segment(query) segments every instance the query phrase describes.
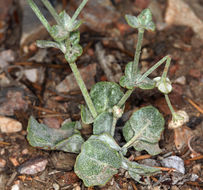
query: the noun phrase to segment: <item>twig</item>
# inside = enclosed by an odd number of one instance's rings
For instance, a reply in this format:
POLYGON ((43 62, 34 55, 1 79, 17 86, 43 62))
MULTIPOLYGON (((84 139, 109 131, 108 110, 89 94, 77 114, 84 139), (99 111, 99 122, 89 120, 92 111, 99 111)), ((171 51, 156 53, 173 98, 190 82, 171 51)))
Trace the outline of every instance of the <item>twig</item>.
POLYGON ((188 98, 185 99, 194 107, 202 114, 203 114, 203 109, 199 107, 196 103, 193 103, 195 102, 188 98))
POLYGON ((148 154, 144 155, 143 155, 135 157, 134 160, 135 161, 146 159, 153 157, 152 156, 148 154))
POLYGON ((11 144, 11 143, 0 141, 0 145, 5 145, 10 146, 11 144))
POLYGON ((162 167, 154 166, 152 167, 162 170, 160 171, 165 171, 169 172, 174 171, 175 173, 176 169, 172 168, 162 167))

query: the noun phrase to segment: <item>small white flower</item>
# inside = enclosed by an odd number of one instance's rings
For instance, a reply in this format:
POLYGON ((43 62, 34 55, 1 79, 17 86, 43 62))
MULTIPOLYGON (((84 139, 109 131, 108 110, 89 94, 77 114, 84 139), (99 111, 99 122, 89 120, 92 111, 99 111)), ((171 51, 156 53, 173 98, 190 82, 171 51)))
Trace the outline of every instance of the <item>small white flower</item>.
POLYGON ((176 112, 172 119, 169 123, 168 127, 171 129, 179 128, 180 127, 184 124, 189 121, 189 117, 187 113, 185 111, 181 110, 180 110, 176 112))
POLYGON ((165 94, 167 94, 171 92, 172 91, 172 87, 171 82, 169 79, 170 78, 166 78, 165 82, 164 79, 163 81, 161 77, 157 77, 153 79, 156 83, 156 87, 160 90, 159 91, 165 94))
POLYGON ((113 113, 114 117, 119 118, 121 117, 123 113, 123 109, 119 108, 118 106, 114 106, 113 109, 113 113))

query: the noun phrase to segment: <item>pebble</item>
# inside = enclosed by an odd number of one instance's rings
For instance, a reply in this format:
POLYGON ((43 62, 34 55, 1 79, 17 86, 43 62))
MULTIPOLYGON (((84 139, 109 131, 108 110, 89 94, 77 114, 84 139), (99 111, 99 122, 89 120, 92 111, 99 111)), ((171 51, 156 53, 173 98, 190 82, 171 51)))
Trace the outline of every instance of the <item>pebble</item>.
POLYGON ((4 168, 6 165, 6 161, 5 160, 0 158, 0 168, 4 168))
POLYGON ((19 165, 19 162, 18 162, 16 157, 10 157, 9 159, 13 165, 15 167, 19 165))
POLYGON ((16 120, 9 118, 8 117, 0 116, 0 131, 3 133, 13 133, 18 132, 22 130, 22 124, 16 120))
POLYGON ((166 10, 165 19, 166 23, 169 25, 185 25, 191 27, 202 40, 203 38, 203 22, 197 15, 190 6, 189 4, 182 0, 168 0, 168 5, 166 10))
POLYGON ((11 189, 12 190, 20 190, 20 188, 19 184, 16 184, 12 186, 11 189))
POLYGON ((177 80, 176 78, 174 82, 178 84, 185 85, 186 83, 186 77, 184 76, 180 76, 182 77, 178 77, 177 80))
POLYGON ((44 117, 43 122, 44 124, 51 128, 59 129, 61 125, 61 122, 59 118, 49 117, 45 118, 44 117))
POLYGON ((50 159, 55 169, 64 170, 69 171, 73 169, 77 155, 75 154, 60 152, 55 152, 51 155, 50 159))
POLYGON ((25 100, 25 93, 24 89, 18 86, 16 87, 4 87, 0 92, 1 101, 0 108, 0 115, 3 115, 10 116, 14 115, 15 111, 20 110, 21 110, 25 111, 28 107, 28 102, 29 101, 25 100), (3 102, 2 100, 3 98, 3 102))
POLYGON ((183 174, 185 174, 185 170, 184 163, 183 159, 177 156, 169 156, 171 157, 164 158, 161 162, 161 163, 163 167, 173 168, 177 170, 179 172, 183 174))
POLYGON ((12 50, 8 49, 9 50, 5 50, 1 52, 0 53, 0 68, 4 68, 4 67, 8 66, 8 62, 11 62, 15 60, 15 54, 12 50))
POLYGON ((53 186, 54 190, 59 190, 60 188, 60 186, 56 183, 54 183, 53 186))
POLYGON ((18 167, 17 170, 20 174, 23 174, 32 175, 42 171, 45 170, 46 166, 48 162, 49 161, 45 158, 41 157, 37 157, 32 159, 31 159, 27 161, 18 167))
MULTIPOLYGON (((79 69, 81 75, 88 89, 89 89, 95 84, 95 80, 94 78, 96 74, 96 64, 89 64, 89 65, 83 68, 79 69)), ((61 93, 63 92, 67 92, 65 93, 72 91, 77 90, 79 89, 78 84, 77 84, 73 74, 70 74, 61 82, 56 86, 56 90, 61 93)))
POLYGON ((195 69, 192 69, 189 71, 189 75, 195 78, 199 79, 201 75, 201 74, 200 70, 195 69))

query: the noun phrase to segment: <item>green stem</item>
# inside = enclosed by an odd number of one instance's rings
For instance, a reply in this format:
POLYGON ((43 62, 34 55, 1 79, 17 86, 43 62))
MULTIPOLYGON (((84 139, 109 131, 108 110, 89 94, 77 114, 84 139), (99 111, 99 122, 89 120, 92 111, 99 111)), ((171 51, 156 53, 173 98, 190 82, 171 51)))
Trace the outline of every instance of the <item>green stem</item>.
POLYGON ((59 26, 60 24, 61 26, 61 22, 57 12, 55 10, 51 4, 48 0, 41 0, 45 6, 54 18, 59 26))
POLYGON ((172 57, 168 56, 164 70, 162 75, 162 79, 166 79, 166 78, 169 68, 171 62, 171 58, 172 57))
POLYGON ((74 22, 76 18, 77 18, 81 11, 84 7, 88 1, 89 0, 83 0, 79 7, 77 9, 72 17, 72 22, 74 22))
POLYGON ((163 58, 152 67, 142 75, 142 77, 136 82, 139 83, 140 83, 149 75, 162 64, 170 57, 168 56, 166 56, 163 58))
POLYGON ((144 130, 148 127, 151 122, 150 120, 147 120, 147 122, 145 126, 139 131, 139 133, 129 140, 122 148, 129 148, 142 134, 144 130))
POLYGON ((117 105, 120 109, 125 103, 130 96, 134 90, 134 87, 133 89, 126 91, 126 92, 122 98, 117 105))
POLYGON ((46 19, 42 14, 36 5, 33 1, 34 0, 27 0, 30 6, 35 13, 36 15, 39 19, 50 34, 51 34, 51 27, 46 19))
POLYGON ((175 118, 176 117, 176 113, 173 107, 167 94, 165 94, 165 98, 168 106, 172 114, 173 118, 175 118))
POLYGON ((117 118, 115 117, 113 117, 113 121, 111 131, 111 135, 113 138, 115 131, 116 124, 117 122, 117 118))
POLYGON ((84 82, 77 67, 75 63, 71 63, 69 64, 71 68, 77 82, 77 83, 79 86, 84 98, 89 109, 94 119, 95 118, 97 117, 97 113, 92 101, 90 97, 84 82))
POLYGON ((142 44, 144 33, 144 29, 139 29, 138 32, 138 40, 136 45, 136 49, 134 58, 133 71, 134 74, 137 74, 138 70, 138 66, 140 57, 142 44))

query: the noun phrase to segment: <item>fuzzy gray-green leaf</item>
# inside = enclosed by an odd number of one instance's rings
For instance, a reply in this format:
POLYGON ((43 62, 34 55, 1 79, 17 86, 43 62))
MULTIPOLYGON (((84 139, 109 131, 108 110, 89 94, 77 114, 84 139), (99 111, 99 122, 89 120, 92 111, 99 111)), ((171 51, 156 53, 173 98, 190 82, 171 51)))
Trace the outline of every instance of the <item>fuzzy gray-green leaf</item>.
POLYGON ((66 151, 64 152, 78 153, 80 152, 82 144, 84 143, 84 139, 82 138, 80 134, 75 134, 73 135, 68 138, 64 140, 59 142, 59 143, 55 145, 54 149, 59 150, 66 151))
POLYGON ((51 27, 51 35, 57 42, 61 42, 67 38, 68 36, 68 31, 65 30, 63 26, 57 25, 55 25, 51 27))
POLYGON ((87 187, 106 184, 111 178, 114 174, 116 174, 121 165, 121 158, 118 152, 110 147, 108 144, 98 139, 89 139, 89 140, 85 142, 82 146, 81 152, 77 157, 74 169, 75 173, 82 179, 84 183, 87 187))
POLYGON ((99 135, 93 135, 88 139, 97 139, 103 141, 103 142, 108 144, 112 149, 119 151, 121 150, 121 147, 119 146, 111 135, 107 133, 103 133, 99 135))
POLYGON ((65 55, 65 57, 68 62, 69 63, 73 63, 77 60, 79 56, 81 56, 83 51, 82 47, 78 44, 75 45, 70 48, 69 47, 69 51, 68 49, 65 55))
MULTIPOLYGON (((164 119, 163 117, 157 109, 152 106, 148 106, 140 109, 134 112, 131 117, 126 123, 123 129, 123 134, 126 140, 127 141, 128 141, 136 135, 139 134, 139 136, 135 142, 134 142, 133 146, 137 151, 137 146, 138 148, 142 147, 144 150, 149 151, 149 147, 147 146, 143 146, 143 143, 146 142, 153 145, 159 141, 160 137, 161 134, 164 129, 164 119), (147 121, 150 121, 149 125, 147 125, 146 129, 143 130, 143 128, 146 124, 147 121)), ((157 152, 157 146, 155 150, 151 149, 150 153, 155 152, 157 152)), ((153 146, 150 147, 153 148, 153 146)))
POLYGON ((113 121, 113 114, 108 112, 104 112, 100 114, 95 118, 93 126, 93 134, 97 134, 95 135, 101 134, 105 132, 110 134, 111 132, 112 125, 113 121))
POLYGON ((91 113, 87 107, 83 105, 81 105, 81 116, 82 122, 86 124, 90 124, 94 122, 94 118, 93 118, 91 113))
POLYGON ((155 174, 160 173, 160 169, 153 167, 148 166, 141 164, 136 163, 138 162, 132 162, 127 159, 128 158, 122 157, 122 162, 121 167, 127 170, 128 171, 130 176, 136 181, 143 184, 143 183, 141 180, 140 182, 141 176, 150 176, 155 174))
POLYGON ((139 26, 138 19, 134 16, 129 15, 125 15, 125 18, 128 24, 129 25, 134 28, 138 28, 139 26))
POLYGON ((117 104, 123 96, 124 95, 120 88, 121 87, 117 84, 112 82, 100 82, 96 84, 91 88, 90 95, 96 110, 98 114, 103 112, 108 111, 113 108, 113 106, 117 104))
MULTIPOLYGON (((56 149, 60 150, 64 150, 63 147, 59 147, 58 145, 65 140, 69 143, 71 143, 71 139, 72 139, 75 141, 72 143, 76 144, 76 142, 74 138, 72 137, 75 133, 76 134, 80 136, 80 132, 77 130, 79 127, 77 123, 78 122, 71 122, 67 124, 63 125, 61 129, 56 129, 50 128, 43 124, 38 123, 33 117, 30 117, 28 124, 27 133, 27 138, 30 144, 34 147, 38 147, 38 148, 55 150, 56 149)), ((78 150, 74 149, 74 152, 79 152, 80 147, 78 146, 81 146, 82 138, 82 136, 77 146, 79 148, 78 150)))

